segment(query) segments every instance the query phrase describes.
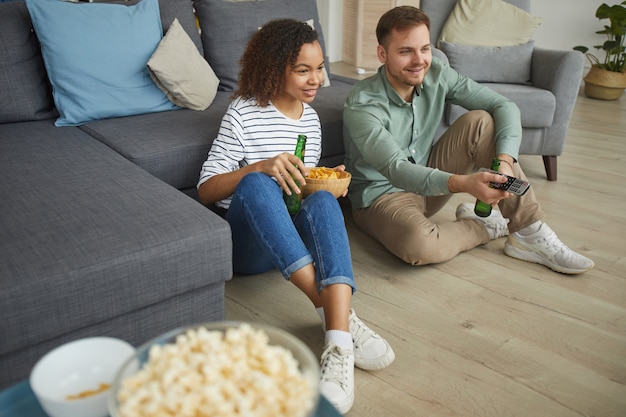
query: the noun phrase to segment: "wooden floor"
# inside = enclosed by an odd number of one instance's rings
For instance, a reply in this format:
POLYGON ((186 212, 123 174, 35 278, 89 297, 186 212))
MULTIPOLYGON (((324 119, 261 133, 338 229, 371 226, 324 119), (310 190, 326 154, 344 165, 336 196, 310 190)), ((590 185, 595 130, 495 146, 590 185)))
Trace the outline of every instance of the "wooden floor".
MULTIPOLYGON (((359 289, 352 303, 359 316, 392 344, 397 358, 389 368, 376 372, 355 371, 356 399, 348 417, 384 416, 535 417, 626 417, 626 133, 626 97, 609 103, 579 96, 563 154, 558 160, 558 182, 547 182, 540 156, 523 156, 519 159, 548 217, 548 222, 565 243, 595 260, 595 269, 574 278, 553 272, 544 267, 510 258, 503 254, 504 237, 462 254, 450 261, 434 266, 414 267, 404 264, 354 227, 349 211, 344 209, 350 237, 355 276, 359 289)), ((254 276, 235 276, 226 286, 226 319, 266 322, 287 330, 304 340, 318 357, 322 353, 323 335, 318 317, 303 295, 275 272, 254 276)), ((467 195, 457 195, 437 217, 444 221, 453 219, 456 203, 473 200, 467 195)))

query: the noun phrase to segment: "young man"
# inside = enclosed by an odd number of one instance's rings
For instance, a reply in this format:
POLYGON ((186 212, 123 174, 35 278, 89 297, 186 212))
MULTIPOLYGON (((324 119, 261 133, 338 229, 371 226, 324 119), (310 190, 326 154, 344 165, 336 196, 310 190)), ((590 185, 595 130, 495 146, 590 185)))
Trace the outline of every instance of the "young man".
POLYGON ((475 172, 476 167, 489 167, 494 156, 500 159, 499 172, 523 179, 525 175, 516 162, 522 133, 519 110, 513 102, 461 75, 440 60, 432 57, 428 17, 419 9, 409 6, 399 6, 385 13, 379 21, 376 31, 378 40, 377 55, 382 65, 375 75, 357 84, 346 101, 344 109, 344 137, 347 169, 353 177, 349 193, 356 225, 381 243, 394 254, 410 264, 419 265, 446 261, 461 252, 509 234, 504 251, 509 256, 544 265, 558 272, 577 275, 594 267, 593 261, 573 251, 563 244, 543 220, 544 215, 531 189, 521 197, 489 187, 489 182, 506 182, 503 176, 487 172, 475 172), (456 210, 457 221, 436 224, 429 219, 457 192, 464 192, 492 205, 498 205, 501 211, 493 210, 489 217, 477 217, 473 211, 473 203, 462 203, 456 210), (446 100, 471 110, 459 119, 434 144, 434 138, 443 113, 446 100))

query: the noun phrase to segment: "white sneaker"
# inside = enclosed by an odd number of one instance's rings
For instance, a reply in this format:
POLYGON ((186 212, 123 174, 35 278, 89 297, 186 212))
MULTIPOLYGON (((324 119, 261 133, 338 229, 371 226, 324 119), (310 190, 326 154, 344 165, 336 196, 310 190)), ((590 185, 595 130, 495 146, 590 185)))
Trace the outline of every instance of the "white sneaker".
POLYGON ((503 217, 500 211, 494 209, 488 217, 479 217, 474 212, 474 203, 465 202, 467 203, 460 203, 456 210, 456 216, 457 220, 470 219, 478 220, 484 225, 488 232, 491 240, 492 240, 509 235, 508 227, 507 227, 509 220, 503 217))
POLYGON ((382 369, 390 365, 395 360, 395 354, 388 342, 362 322, 356 315, 355 311, 351 308, 349 319, 349 326, 354 345, 354 357, 355 366, 361 369, 373 371, 382 369))
POLYGON ((352 406, 354 401, 354 353, 352 350, 342 349, 334 343, 330 343, 325 346, 321 359, 320 366, 321 370, 320 377, 320 393, 342 414, 348 412, 352 406))
POLYGON ((544 265, 557 272, 568 274, 579 274, 594 268, 594 262, 590 259, 573 251, 560 241, 555 232, 546 224, 542 223, 538 231, 528 236, 523 236, 516 232, 509 236, 504 248, 504 252, 509 256, 519 259, 544 265))

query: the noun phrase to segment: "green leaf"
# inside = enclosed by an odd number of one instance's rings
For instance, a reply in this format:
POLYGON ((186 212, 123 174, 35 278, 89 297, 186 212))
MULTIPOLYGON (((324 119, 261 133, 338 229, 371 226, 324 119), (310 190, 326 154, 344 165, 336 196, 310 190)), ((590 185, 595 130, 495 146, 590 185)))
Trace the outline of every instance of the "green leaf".
POLYGON ((609 18, 610 9, 612 8, 605 3, 604 3, 600 5, 596 11, 596 16, 598 19, 602 19, 609 18))
POLYGON ((606 40, 608 41, 605 41, 602 47, 602 49, 606 51, 610 51, 613 53, 620 53, 619 49, 620 45, 618 42, 610 40, 606 40), (618 50, 614 49, 618 48, 618 50))
POLYGON ((619 21, 624 21, 626 18, 626 8, 622 6, 618 5, 615 5, 610 8, 609 14, 609 18, 619 21))

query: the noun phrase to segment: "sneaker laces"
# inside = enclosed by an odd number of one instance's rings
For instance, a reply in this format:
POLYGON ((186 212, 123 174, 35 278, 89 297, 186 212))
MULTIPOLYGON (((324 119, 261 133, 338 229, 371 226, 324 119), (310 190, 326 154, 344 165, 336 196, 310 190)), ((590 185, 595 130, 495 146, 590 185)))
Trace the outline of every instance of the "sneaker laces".
POLYGON ((474 213, 473 204, 469 203, 460 203, 456 210, 456 216, 457 220, 471 219, 481 222, 486 229, 489 235, 491 240, 506 236, 509 234, 508 225, 509 219, 503 217, 502 213, 498 210, 493 210, 489 217, 479 217, 474 213))
POLYGON ((569 249, 557 236, 554 232, 547 234, 547 236, 542 237, 538 239, 537 243, 541 243, 545 248, 547 250, 555 254, 559 252, 565 253, 569 249))
POLYGON ((355 315, 350 318, 350 329, 355 347, 355 349, 364 345, 370 338, 375 337, 375 332, 368 327, 359 319, 355 315))
POLYGON ((594 265, 593 261, 571 249, 561 241, 553 230, 547 224, 542 223, 537 231, 526 236, 516 232, 513 237, 513 242, 508 242, 505 246, 505 253, 510 256, 520 259, 545 265, 558 272, 570 274, 577 274, 591 269, 594 265))
POLYGON ((344 355, 338 345, 332 344, 322 353, 321 364, 321 382, 333 382, 343 388, 347 388, 348 370, 348 364, 344 355))
POLYGON ((499 221, 495 218, 493 219, 487 218, 487 221, 484 222, 487 227, 489 233, 491 238, 494 239, 508 235, 508 219, 504 219, 504 221, 499 221))
MULTIPOLYGON (((580 255, 573 251, 559 239, 555 232, 549 229, 549 233, 547 233, 543 236, 537 239, 536 243, 541 246, 542 249, 547 256, 552 256, 555 258, 560 254, 564 255, 567 259, 561 259, 565 261, 570 260, 580 255)), ((547 225, 542 226, 547 228, 547 225)))

